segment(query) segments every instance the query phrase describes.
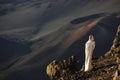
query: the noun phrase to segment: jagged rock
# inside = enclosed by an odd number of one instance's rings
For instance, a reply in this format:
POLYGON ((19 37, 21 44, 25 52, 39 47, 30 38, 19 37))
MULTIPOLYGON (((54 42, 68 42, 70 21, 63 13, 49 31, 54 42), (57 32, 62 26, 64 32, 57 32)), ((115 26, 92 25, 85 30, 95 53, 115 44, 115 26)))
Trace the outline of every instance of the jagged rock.
POLYGON ((114 53, 120 53, 120 26, 119 24, 118 29, 116 33, 115 37, 113 41, 113 44, 111 48, 105 55, 106 56, 114 56, 114 53))
POLYGON ((52 80, 69 80, 70 78, 71 77, 67 77, 65 76, 69 76, 69 74, 74 73, 77 69, 76 68, 76 64, 75 66, 76 62, 75 56, 71 56, 71 58, 70 56, 68 60, 65 60, 57 62, 56 60, 52 61, 48 66, 47 64, 46 72, 47 74, 50 78, 52 80), (65 78, 66 77, 66 78, 67 79, 63 79, 65 78))
POLYGON ((49 64, 46 69, 46 72, 47 74, 50 78, 52 80, 56 79, 58 75, 58 70, 59 72, 60 67, 57 61, 55 60, 49 64))
POLYGON ((120 63, 118 66, 118 70, 120 71, 120 63))
POLYGON ((120 58, 118 56, 116 59, 116 63, 119 64, 120 64, 120 58))
POLYGON ((118 80, 118 72, 117 69, 114 75, 113 80, 118 80))
POLYGON ((57 68, 55 68, 55 63, 54 66, 51 62, 47 67, 48 67, 48 71, 47 73, 51 80, 120 80, 120 26, 119 26, 117 31, 116 36, 113 42, 113 44, 111 48, 105 55, 98 58, 92 60, 93 67, 92 71, 88 72, 84 72, 84 66, 83 64, 82 69, 78 70, 76 67, 76 60, 74 56, 72 56, 65 60, 61 61, 60 60, 57 64, 57 68), (53 69, 50 68, 51 63, 53 69))
POLYGON ((117 48, 118 44, 118 35, 116 35, 114 40, 113 43, 115 44, 112 45, 112 49, 113 49, 117 48))

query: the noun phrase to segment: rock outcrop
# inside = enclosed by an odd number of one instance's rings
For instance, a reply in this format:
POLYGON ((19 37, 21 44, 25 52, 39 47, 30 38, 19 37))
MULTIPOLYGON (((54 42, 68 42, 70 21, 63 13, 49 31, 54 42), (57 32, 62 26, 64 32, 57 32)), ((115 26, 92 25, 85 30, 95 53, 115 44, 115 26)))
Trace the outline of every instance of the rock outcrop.
POLYGON ((68 60, 65 60, 58 62, 55 60, 53 61, 47 66, 46 71, 47 74, 51 80, 64 80, 64 79, 68 80, 69 78, 65 76, 69 76, 69 74, 74 74, 75 72, 76 71, 77 71, 76 65, 76 61, 75 56, 71 56, 71 58, 70 56, 68 60))
POLYGON ((77 69, 77 65, 76 67, 77 62, 74 56, 72 56, 67 60, 60 61, 58 62, 54 61, 50 63, 47 67, 47 71, 46 71, 48 76, 49 76, 51 80, 120 80, 120 25, 119 25, 115 38, 113 42, 113 44, 110 50, 106 53, 105 54, 105 55, 95 59, 93 59, 92 63, 93 67, 92 71, 88 72, 84 72, 84 64, 81 70, 77 69))

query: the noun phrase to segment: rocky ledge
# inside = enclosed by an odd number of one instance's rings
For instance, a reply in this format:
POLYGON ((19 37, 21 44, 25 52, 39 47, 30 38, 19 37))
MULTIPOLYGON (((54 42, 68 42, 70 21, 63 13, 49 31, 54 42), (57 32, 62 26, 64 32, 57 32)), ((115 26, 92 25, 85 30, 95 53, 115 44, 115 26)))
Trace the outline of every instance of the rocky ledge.
POLYGON ((80 70, 77 66, 78 63, 74 56, 68 57, 70 58, 62 61, 57 61, 55 60, 53 61, 49 64, 48 65, 46 69, 46 72, 50 79, 53 80, 120 80, 120 25, 119 25, 115 38, 113 42, 113 44, 110 50, 106 53, 105 54, 105 55, 98 58, 93 59, 92 61, 93 69, 89 72, 84 72, 84 64, 83 66, 80 70))

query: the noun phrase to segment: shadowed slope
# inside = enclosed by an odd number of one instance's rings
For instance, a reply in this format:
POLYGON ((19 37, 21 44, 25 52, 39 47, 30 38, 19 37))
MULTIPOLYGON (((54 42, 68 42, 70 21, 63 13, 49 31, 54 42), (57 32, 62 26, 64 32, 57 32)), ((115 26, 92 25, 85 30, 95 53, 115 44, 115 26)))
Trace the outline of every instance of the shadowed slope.
MULTIPOLYGON (((26 74, 31 75, 34 73, 37 77, 35 78, 38 78, 38 74, 39 72, 42 74, 39 74, 45 78, 45 74, 44 72, 46 64, 47 64, 53 60, 54 59, 63 59, 74 54, 75 55, 79 57, 76 57, 82 60, 84 59, 84 47, 85 41, 86 41, 89 34, 93 34, 95 37, 96 44, 97 46, 93 56, 100 56, 104 54, 100 54, 106 52, 110 47, 112 44, 113 39, 115 35, 117 27, 119 24, 119 19, 114 16, 103 16, 103 17, 95 19, 89 21, 89 20, 76 25, 70 24, 67 25, 57 31, 50 34, 46 36, 41 39, 40 38, 40 42, 43 41, 44 43, 40 45, 38 44, 34 44, 34 46, 37 45, 35 46, 39 45, 39 47, 38 48, 33 50, 33 52, 22 57, 17 62, 17 63, 10 67, 4 74, 9 73, 7 74, 11 74, 11 76, 10 78, 13 79, 17 79, 17 77, 12 77, 13 76, 17 76, 20 74, 22 76, 26 74), (30 72, 28 71, 33 71, 33 73, 28 73, 30 72), (26 70, 24 73, 23 73, 24 70, 26 70), (105 39, 100 39, 103 38, 105 39), (64 32, 64 36, 63 34, 64 32), (17 74, 16 73, 17 70, 17 74), (104 47, 106 48, 103 48, 104 47)), ((26 78, 27 79, 31 79, 27 77, 26 75, 26 78)), ((37 41, 39 44, 39 40, 37 41)), ((21 78, 24 79, 25 79, 25 78, 21 78)))
POLYGON ((3 37, 5 38, 2 40, 0 39, 2 45, 0 47, 0 52, 4 52, 5 53, 0 53, 2 56, 0 54, 1 61, 0 62, 4 62, 2 60, 9 61, 2 64, 4 64, 5 65, 0 65, 0 80, 2 80, 1 76, 7 80, 34 80, 32 79, 38 80, 42 79, 44 80, 48 80, 47 76, 45 74, 45 69, 46 65, 54 59, 56 59, 60 60, 72 55, 76 55, 79 59, 83 60, 84 58, 84 45, 86 41, 89 34, 91 34, 95 35, 96 43, 97 41, 97 46, 94 55, 94 57, 99 57, 97 56, 103 55, 102 52, 106 52, 106 50, 108 50, 116 30, 115 30, 119 20, 119 13, 115 13, 120 11, 120 0, 91 0, 93 1, 87 0, 0 0, 1 1, 5 3, 0 3, 0 38, 3 37), (100 47, 105 47, 104 49, 100 47), (113 13, 112 15, 110 14, 113 13))
POLYGON ((0 63, 4 63, 7 62, 12 58, 13 58, 17 57, 22 56, 30 52, 31 52, 30 47, 30 45, 28 44, 17 42, 12 40, 8 40, 3 38, 0 38, 0 56, 1 54, 0 59, 0 63))
POLYGON ((95 19, 100 17, 104 15, 105 14, 100 13, 102 14, 96 14, 84 17, 80 18, 78 18, 70 22, 72 24, 78 24, 86 21, 95 19))

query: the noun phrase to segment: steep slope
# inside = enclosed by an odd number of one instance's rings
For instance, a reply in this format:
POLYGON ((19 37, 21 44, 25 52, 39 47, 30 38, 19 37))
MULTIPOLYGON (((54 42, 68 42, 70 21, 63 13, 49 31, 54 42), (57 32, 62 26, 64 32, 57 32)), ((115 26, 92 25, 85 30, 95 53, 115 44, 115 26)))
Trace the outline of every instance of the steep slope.
MULTIPOLYGON (((48 71, 50 70, 51 72, 51 75, 53 76, 48 76, 52 79, 50 80, 55 80, 53 79, 58 80, 119 80, 120 78, 120 33, 119 35, 120 31, 120 26, 119 26, 115 37, 113 43, 112 47, 111 48, 106 54, 105 52, 105 55, 98 58, 94 58, 92 62, 93 67, 92 71, 86 72, 84 72, 84 65, 81 70, 77 70, 77 68, 76 64, 79 64, 77 63, 76 63, 75 58, 70 59, 72 60, 67 59, 69 60, 64 60, 62 63, 62 61, 54 63, 52 63, 54 62, 50 63, 53 67, 54 68, 56 66, 57 66, 55 70, 53 69, 51 67, 51 71, 50 69, 48 71), (57 69, 58 67, 58 71, 57 69)), ((49 64, 48 66, 50 66, 49 64)))

